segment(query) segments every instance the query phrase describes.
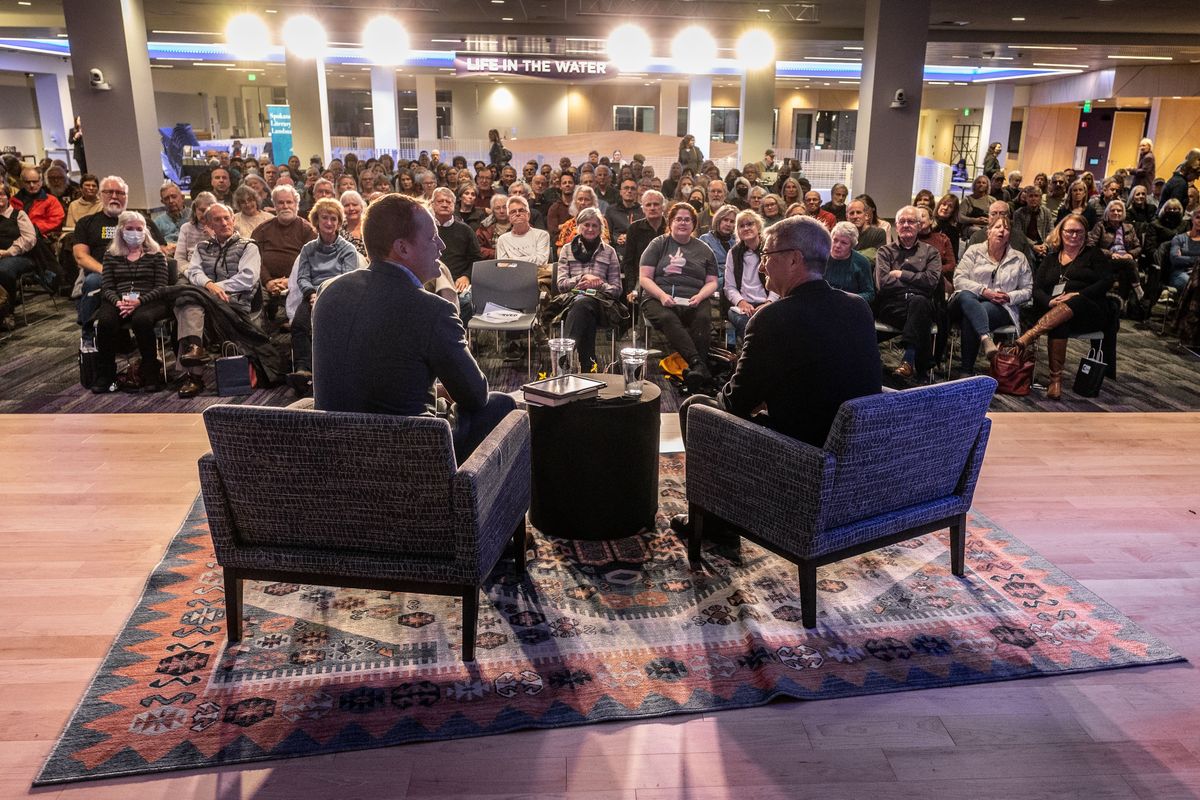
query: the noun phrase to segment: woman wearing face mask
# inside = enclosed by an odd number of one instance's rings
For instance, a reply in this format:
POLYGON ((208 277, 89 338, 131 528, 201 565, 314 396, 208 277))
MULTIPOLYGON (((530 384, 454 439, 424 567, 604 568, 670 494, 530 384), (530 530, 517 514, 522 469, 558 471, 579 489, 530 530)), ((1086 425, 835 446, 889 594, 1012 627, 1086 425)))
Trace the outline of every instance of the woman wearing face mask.
POLYGON ((101 303, 97 320, 96 344, 98 352, 96 379, 92 387, 94 393, 107 393, 115 390, 157 392, 164 389, 154 330, 156 322, 169 316, 172 309, 163 297, 168 284, 169 274, 167 261, 159 246, 147 233, 145 218, 140 213, 126 210, 118 217, 116 234, 104 257, 101 290, 101 303), (116 376, 115 357, 120 345, 120 330, 125 321, 131 324, 141 358, 136 376, 116 376))

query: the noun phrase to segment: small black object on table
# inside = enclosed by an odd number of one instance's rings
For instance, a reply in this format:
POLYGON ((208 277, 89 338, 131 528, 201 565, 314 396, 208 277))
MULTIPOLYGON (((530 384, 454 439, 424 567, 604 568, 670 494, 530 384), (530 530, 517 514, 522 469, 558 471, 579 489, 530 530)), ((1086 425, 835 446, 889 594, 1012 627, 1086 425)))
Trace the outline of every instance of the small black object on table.
POLYGON ((658 469, 660 417, 660 389, 645 380, 641 397, 625 397, 622 375, 589 374, 607 384, 597 397, 551 407, 528 404, 531 439, 532 494, 529 517, 531 524, 545 534, 566 538, 594 540, 627 537, 653 527, 658 507, 658 469))

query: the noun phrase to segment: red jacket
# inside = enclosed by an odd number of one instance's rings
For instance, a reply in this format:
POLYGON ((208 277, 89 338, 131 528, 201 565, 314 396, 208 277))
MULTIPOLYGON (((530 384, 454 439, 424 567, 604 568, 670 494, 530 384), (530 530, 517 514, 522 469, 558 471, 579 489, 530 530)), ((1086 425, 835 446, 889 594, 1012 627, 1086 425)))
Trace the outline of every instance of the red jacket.
POLYGON ((65 212, 60 201, 48 193, 42 197, 34 196, 14 199, 14 204, 20 200, 24 210, 34 225, 44 236, 60 231, 63 225, 65 217, 65 212))

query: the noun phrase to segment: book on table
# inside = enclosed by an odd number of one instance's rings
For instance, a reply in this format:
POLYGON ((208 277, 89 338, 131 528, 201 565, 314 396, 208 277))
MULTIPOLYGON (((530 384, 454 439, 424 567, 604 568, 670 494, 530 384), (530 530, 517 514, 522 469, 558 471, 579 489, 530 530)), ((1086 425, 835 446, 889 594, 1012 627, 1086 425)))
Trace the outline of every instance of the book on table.
POLYGON ((578 375, 565 375, 532 382, 522 386, 526 403, 545 406, 555 406, 578 400, 595 397, 606 384, 602 381, 578 375))

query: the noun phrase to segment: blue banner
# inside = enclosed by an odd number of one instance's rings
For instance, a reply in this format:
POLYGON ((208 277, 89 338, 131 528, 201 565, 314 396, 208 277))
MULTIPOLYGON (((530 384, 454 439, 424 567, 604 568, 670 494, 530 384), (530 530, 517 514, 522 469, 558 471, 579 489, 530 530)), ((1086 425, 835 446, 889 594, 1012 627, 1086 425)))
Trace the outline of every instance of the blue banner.
POLYGON ((270 131, 273 163, 278 164, 284 164, 293 154, 292 125, 290 105, 267 105, 266 108, 270 131))

